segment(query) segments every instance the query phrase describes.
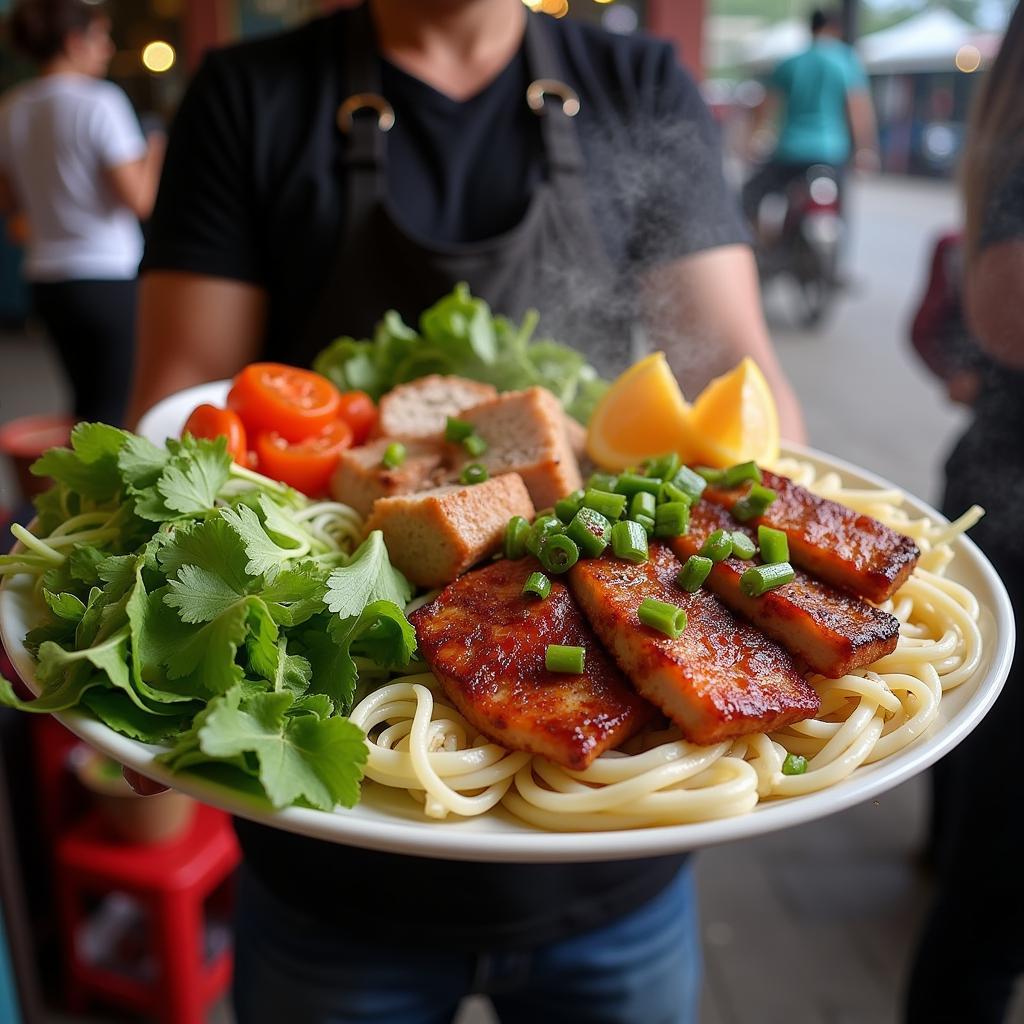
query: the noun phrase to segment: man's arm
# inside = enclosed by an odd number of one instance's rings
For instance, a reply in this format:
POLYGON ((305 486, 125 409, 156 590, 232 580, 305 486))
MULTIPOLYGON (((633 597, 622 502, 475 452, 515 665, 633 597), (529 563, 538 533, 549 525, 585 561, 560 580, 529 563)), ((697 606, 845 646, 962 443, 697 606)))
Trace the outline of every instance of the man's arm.
POLYGON ((763 316, 756 267, 750 248, 736 243, 702 251, 662 265, 648 272, 644 282, 644 299, 649 332, 655 346, 664 350, 670 365, 691 399, 712 379, 732 368, 745 356, 751 356, 762 370, 776 398, 783 438, 802 443, 806 436, 799 404, 779 364, 763 316))
POLYGON ((865 89, 859 89, 847 93, 847 113, 854 150, 854 164, 858 169, 872 171, 879 169, 877 125, 871 93, 865 89))
POLYGON ((260 354, 265 330, 267 299, 264 290, 254 285, 224 278, 174 271, 152 271, 141 277, 135 374, 128 415, 129 426, 134 426, 143 413, 159 400, 176 391, 200 383, 230 377, 260 354))
POLYGON ((1024 320, 1021 315, 1020 297, 1024 289, 1024 239, 1015 238, 986 246, 971 263, 967 277, 964 296, 969 325, 981 348, 1001 364, 1017 370, 1024 369, 1024 320))

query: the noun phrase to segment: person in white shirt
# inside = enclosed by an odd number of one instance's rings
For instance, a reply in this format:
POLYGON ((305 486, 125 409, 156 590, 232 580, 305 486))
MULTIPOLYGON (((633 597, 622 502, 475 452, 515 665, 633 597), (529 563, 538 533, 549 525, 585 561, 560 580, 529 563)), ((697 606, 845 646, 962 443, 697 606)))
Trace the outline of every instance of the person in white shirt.
POLYGON ((117 423, 122 420, 133 364, 136 277, 144 243, 139 221, 147 219, 153 207, 163 154, 163 136, 144 137, 129 99, 116 84, 103 80, 114 52, 110 21, 101 4, 78 0, 17 0, 8 21, 12 43, 39 66, 38 76, 11 89, 0 101, 0 214, 24 214, 30 227, 24 272, 31 285, 33 309, 53 339, 68 374, 76 417, 117 423))

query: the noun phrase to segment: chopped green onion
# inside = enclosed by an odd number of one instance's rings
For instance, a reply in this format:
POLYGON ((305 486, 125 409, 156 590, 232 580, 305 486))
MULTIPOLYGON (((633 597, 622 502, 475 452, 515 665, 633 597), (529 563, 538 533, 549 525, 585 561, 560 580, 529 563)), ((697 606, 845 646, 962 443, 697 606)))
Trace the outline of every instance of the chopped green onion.
POLYGON ((559 534, 553 534, 544 538, 538 557, 544 569, 550 573, 559 574, 566 573, 579 559, 579 548, 569 537, 559 534))
POLYGON ((742 531, 739 530, 731 532, 732 546, 732 552, 733 556, 745 560, 749 560, 753 558, 757 549, 753 539, 742 531))
POLYGON ((695 467, 695 472, 703 478, 707 483, 714 484, 718 484, 722 482, 725 474, 725 470, 711 467, 701 466, 695 467))
POLYGON ((548 537, 562 532, 564 526, 554 515, 546 514, 538 517, 534 522, 526 538, 525 545, 528 552, 538 558, 541 550, 548 537))
POLYGON ((644 464, 646 475, 663 479, 668 479, 674 476, 680 466, 680 459, 678 453, 671 452, 654 458, 648 459, 644 464))
POLYGON ((657 507, 655 518, 655 537, 670 538, 684 535, 688 531, 689 525, 690 508, 688 502, 668 502, 657 507))
POLYGON ((712 570, 714 563, 710 558, 699 555, 692 555, 687 560, 677 577, 676 583, 684 590, 691 593, 696 592, 703 584, 712 570))
POLYGON ((639 619, 643 624, 661 632, 672 639, 676 639, 685 630, 687 623, 687 616, 685 610, 681 607, 647 597, 640 605, 638 612, 639 619))
POLYGON ((512 517, 507 524, 504 543, 504 554, 506 558, 514 560, 524 557, 527 552, 526 544, 530 531, 530 525, 524 517, 516 515, 512 517))
POLYGON ((382 466, 388 469, 394 469, 399 467, 404 464, 407 454, 407 449, 401 442, 393 442, 388 445, 383 453, 382 462, 382 466))
POLYGON ((472 433, 462 441, 463 448, 472 456, 478 457, 486 452, 488 447, 487 443, 478 434, 472 433))
POLYGON ((489 479, 489 472, 482 464, 476 463, 469 463, 462 471, 459 478, 461 483, 470 485, 484 482, 489 479))
POLYGON ((589 508, 602 514, 610 520, 616 520, 621 517, 625 510, 627 499, 625 495, 607 492, 590 488, 586 492, 581 506, 589 508))
POLYGON ((595 510, 584 507, 578 511, 565 531, 566 535, 578 545, 583 555, 590 557, 599 557, 611 541, 611 524, 605 516, 595 510))
POLYGON ((568 524, 579 509, 583 503, 585 492, 581 488, 556 502, 554 509, 555 513, 563 523, 568 524))
POLYGON ((545 665, 548 671, 553 672, 572 674, 583 674, 585 666, 585 651, 583 647, 548 644, 545 651, 545 665))
POLYGON ((615 492, 631 497, 635 494, 644 491, 648 492, 656 496, 660 490, 662 482, 661 478, 644 476, 635 473, 627 472, 620 475, 614 488, 615 492))
POLYGON ((630 505, 630 516, 635 519, 641 515, 653 518, 656 512, 657 500, 655 495, 646 491, 640 491, 633 495, 630 505))
POLYGON ((722 480, 722 485, 727 488, 733 488, 746 481, 761 483, 762 477, 759 469, 753 460, 730 467, 725 470, 722 480))
POLYGON ((787 535, 783 531, 759 524, 758 531, 758 539, 762 561, 769 564, 787 562, 789 561, 789 551, 787 535))
POLYGON ((798 755, 791 753, 787 753, 782 766, 782 774, 789 776, 805 774, 808 764, 807 758, 802 755, 798 755))
POLYGON ((638 563, 647 561, 649 557, 648 536, 643 526, 635 521, 622 521, 614 524, 611 531, 611 541, 613 550, 616 557, 638 563))
POLYGON ((595 472, 590 477, 586 485, 588 489, 600 490, 608 492, 615 492, 617 479, 615 475, 602 472, 595 472))
POLYGON ((732 535, 724 529, 718 529, 708 536, 700 549, 699 554, 709 559, 713 562, 722 562, 732 554, 732 535))
POLYGON ((677 503, 684 503, 688 506, 692 504, 692 500, 689 495, 677 487, 670 481, 665 481, 661 486, 658 497, 658 501, 662 503, 676 502, 677 503))
POLYGON ((680 467, 671 482, 674 487, 686 495, 690 500, 691 504, 699 500, 706 486, 706 480, 686 465, 680 467))
POLYGON ((634 516, 633 520, 643 527, 648 537, 652 537, 655 529, 655 521, 654 517, 643 514, 639 514, 634 516))
POLYGON ((446 441, 454 443, 460 443, 465 441, 469 437, 474 434, 474 426, 469 422, 450 416, 446 418, 445 437, 446 441))
POLYGON ((740 580, 740 588, 745 595, 752 597, 760 596, 773 589, 791 582, 795 579, 795 572, 792 566, 787 562, 763 564, 752 567, 743 573, 740 580))
POLYGON ((522 592, 524 596, 533 596, 543 600, 549 596, 551 589, 551 582, 542 572, 533 572, 527 579, 523 587, 522 592))
POLYGON ((777 492, 772 489, 755 483, 744 497, 737 501, 731 510, 733 518, 741 522, 745 522, 763 515, 767 508, 777 498, 777 492))

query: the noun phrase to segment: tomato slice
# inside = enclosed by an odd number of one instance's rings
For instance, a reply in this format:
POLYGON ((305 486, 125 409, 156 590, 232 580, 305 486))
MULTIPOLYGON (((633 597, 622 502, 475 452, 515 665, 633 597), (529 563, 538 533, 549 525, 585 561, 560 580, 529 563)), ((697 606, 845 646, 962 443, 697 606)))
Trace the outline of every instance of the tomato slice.
POLYGON ((246 428, 238 414, 229 409, 224 409, 208 404, 201 404, 190 414, 183 431, 199 438, 214 439, 223 435, 228 441, 228 452, 236 463, 246 465, 248 456, 246 428))
POLYGON ((378 415, 377 408, 370 396, 361 390, 341 392, 340 398, 341 402, 338 413, 339 418, 347 422, 353 430, 354 444, 361 445, 365 443, 377 421, 378 415))
POLYGON ((275 431, 260 433, 255 440, 260 472, 284 483, 312 497, 324 494, 340 458, 341 452, 352 444, 352 430, 345 421, 336 420, 316 436, 292 443, 275 431))
POLYGON ((319 374, 278 363, 255 363, 249 365, 236 376, 228 396, 228 407, 238 413, 250 433, 275 432, 290 442, 299 441, 317 434, 337 420, 341 397, 340 393, 332 383, 319 374))

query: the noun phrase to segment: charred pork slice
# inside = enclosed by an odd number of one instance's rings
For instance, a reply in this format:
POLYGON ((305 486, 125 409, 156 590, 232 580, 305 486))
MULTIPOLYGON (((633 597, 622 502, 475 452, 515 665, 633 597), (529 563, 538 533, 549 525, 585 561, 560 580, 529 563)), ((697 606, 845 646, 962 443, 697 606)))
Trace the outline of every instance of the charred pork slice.
POLYGON ((570 586, 591 625, 640 693, 666 714, 691 742, 706 745, 753 732, 769 731, 814 715, 820 706, 817 694, 798 672, 788 653, 747 623, 740 621, 707 589, 689 595, 674 583, 681 565, 666 545, 652 542, 649 562, 637 564, 606 558, 579 561, 570 572, 570 586), (638 608, 646 597, 684 607, 688 618, 686 630, 675 640, 639 622, 638 608))
MULTIPOLYGON (((854 596, 841 592, 798 570, 794 581, 758 597, 749 597, 740 589, 740 578, 753 562, 730 558, 715 565, 708 578, 706 586, 734 611, 750 621, 814 671, 831 678, 838 678, 856 668, 870 664, 895 649, 899 635, 899 622, 895 617, 854 596)), ((726 509, 702 501, 692 508, 689 533, 671 542, 674 550, 681 560, 698 553, 705 539, 717 529, 741 531, 754 538, 755 532, 735 522, 726 509)))
MULTIPOLYGON (((873 518, 816 495, 785 477, 762 470, 764 486, 774 489, 778 494, 762 517, 747 525, 765 524, 787 533, 792 562, 827 583, 875 602, 887 600, 909 577, 919 557, 919 551, 912 539, 893 530, 873 518)), ((742 488, 730 490, 708 487, 703 497, 730 510, 746 491, 742 488)))
POLYGON ((620 744, 638 731, 655 713, 633 690, 594 637, 563 583, 553 579, 550 594, 544 601, 522 596, 524 582, 537 565, 532 559, 514 561, 502 560, 466 575, 449 585, 435 600, 411 615, 422 654, 461 713, 481 732, 508 749, 530 751, 571 769, 583 769, 604 751, 620 744), (579 646, 585 649, 585 672, 579 675, 549 672, 545 666, 545 651, 548 644, 579 646))

